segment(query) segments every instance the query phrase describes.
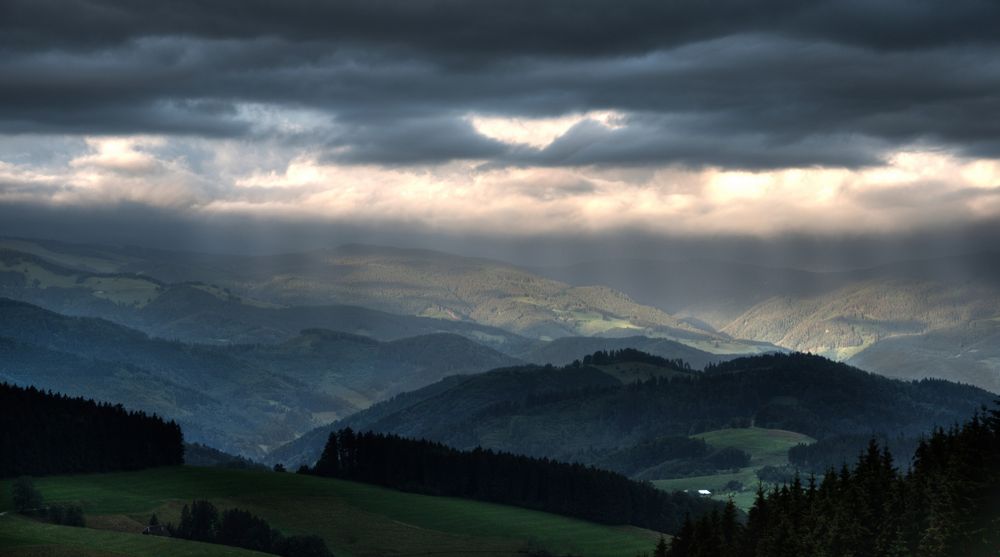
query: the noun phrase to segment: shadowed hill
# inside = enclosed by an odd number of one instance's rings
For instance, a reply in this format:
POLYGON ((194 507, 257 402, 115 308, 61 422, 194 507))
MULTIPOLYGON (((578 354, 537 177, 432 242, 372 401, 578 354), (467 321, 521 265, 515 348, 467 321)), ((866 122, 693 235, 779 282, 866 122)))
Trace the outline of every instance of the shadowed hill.
POLYGON ((387 343, 360 336, 313 329, 280 345, 245 345, 230 347, 191 345, 148 337, 142 333, 102 319, 64 316, 23 302, 0 299, 0 349, 5 357, 0 363, 0 377, 21 384, 30 384, 122 403, 178 419, 192 441, 201 441, 230 451, 259 456, 263 447, 284 442, 317 425, 347 415, 397 393, 429 384, 451 373, 471 373, 518 362, 491 349, 455 335, 432 335, 387 343))
POLYGON ((889 379, 816 356, 793 354, 741 358, 712 366, 705 373, 668 374, 638 383, 623 384, 596 366, 552 368, 533 367, 499 371, 463 378, 452 378, 375 406, 334 425, 315 431, 271 453, 270 459, 315 460, 321 449, 325 431, 346 426, 438 441, 460 448, 485 447, 522 454, 597 463, 606 454, 665 436, 684 435, 725 428, 751 426, 789 430, 817 438, 846 433, 871 432, 918 434, 956 422, 993 398, 987 391, 939 380, 908 382, 889 379))

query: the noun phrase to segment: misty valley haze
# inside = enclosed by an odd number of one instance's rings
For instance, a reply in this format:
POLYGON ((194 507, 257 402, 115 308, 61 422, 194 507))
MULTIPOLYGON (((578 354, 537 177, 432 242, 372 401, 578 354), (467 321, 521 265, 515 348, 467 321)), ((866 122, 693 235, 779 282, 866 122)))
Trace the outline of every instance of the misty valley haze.
POLYGON ((1000 19, 1000 5, 990 0, 719 0, 287 0, 0 0, 0 555, 372 557, 386 555, 768 557, 781 555, 983 557, 1000 552, 1000 19))

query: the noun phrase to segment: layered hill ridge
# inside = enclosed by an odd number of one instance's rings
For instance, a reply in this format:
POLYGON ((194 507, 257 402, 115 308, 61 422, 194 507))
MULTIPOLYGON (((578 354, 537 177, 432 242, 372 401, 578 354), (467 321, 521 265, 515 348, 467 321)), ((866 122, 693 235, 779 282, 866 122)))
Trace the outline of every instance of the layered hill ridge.
POLYGON ((63 313, 107 318, 158 337, 214 344, 280 343, 311 327, 338 330, 385 340, 435 333, 454 333, 527 361, 565 363, 593 350, 633 346, 659 353, 656 343, 675 341, 695 350, 681 356, 699 365, 739 355, 785 350, 816 353, 894 377, 955 379, 1000 393, 1000 349, 990 341, 1000 320, 1000 270, 990 254, 907 262, 851 271, 816 272, 710 260, 665 261, 640 259, 598 261, 565 268, 526 271, 505 263, 421 250, 352 245, 303 253, 265 256, 216 255, 6 239, 0 241, 0 295, 30 302, 63 313))
POLYGON ((434 334, 389 343, 340 332, 309 330, 286 342, 273 345, 216 346, 187 344, 148 337, 143 333, 102 319, 66 316, 22 302, 0 298, 0 351, 5 356, 0 363, 0 380, 115 401, 177 419, 191 440, 252 456, 260 456, 264 448, 290 440, 310 428, 347 415, 396 394, 422 386, 454 373, 476 373, 519 361, 457 335, 434 334))
MULTIPOLYGON (((623 381, 619 371, 606 364, 562 367, 524 367, 465 377, 454 377, 387 401, 332 425, 314 431, 270 454, 269 459, 294 463, 316 460, 328 431, 345 427, 430 439, 461 448, 485 447, 535 456, 594 463, 611 453, 669 436, 680 436, 729 427, 760 427, 793 431, 816 438, 862 431, 915 435, 957 422, 994 398, 983 389, 936 380, 909 382, 889 379, 817 356, 776 354, 742 358, 709 367, 704 373, 688 371, 669 363, 656 365, 660 372, 623 381)), ((634 362, 648 369, 650 362, 634 362)))
MULTIPOLYGON (((658 309, 637 303, 618 290, 602 286, 578 287, 541 277, 505 263, 430 251, 359 245, 351 245, 303 253, 268 256, 207 255, 128 248, 76 247, 71 245, 9 240, 0 242, 11 253, 27 254, 53 265, 84 265, 88 268, 131 277, 155 277, 166 284, 188 283, 223 300, 237 299, 244 305, 257 306, 258 314, 269 308, 293 308, 350 305, 400 315, 435 319, 438 326, 500 348, 502 344, 516 344, 516 335, 539 339, 573 336, 645 336, 670 338, 709 352, 753 353, 757 347, 732 340, 726 335, 706 330, 658 309)), ((156 309, 156 295, 139 301, 156 309)), ((26 276, 23 288, 31 288, 33 277, 26 276)), ((259 319, 250 322, 264 328, 259 319)))
POLYGON ((816 272, 704 260, 663 261, 642 259, 597 261, 558 269, 535 269, 540 273, 579 285, 601 283, 622 290, 640 302, 658 307, 672 314, 734 338, 752 339, 798 351, 813 352, 894 377, 914 378, 933 377, 948 378, 1000 392, 1000 351, 983 339, 990 336, 1000 316, 1000 258, 995 254, 977 254, 904 262, 865 269, 837 272, 816 272))
MULTIPOLYGON (((326 328, 388 340, 442 332, 459 334, 483 344, 512 352, 527 350, 534 344, 529 340, 504 330, 466 322, 391 314, 354 305, 282 306, 234 294, 230 289, 202 282, 164 282, 145 274, 123 272, 99 273, 63 266, 62 263, 81 263, 63 254, 56 264, 42 256, 0 248, 0 295, 28 302, 64 314, 104 318, 142 331, 153 336, 203 344, 275 343, 293 337, 306 328, 326 328)), ((83 259, 92 265, 91 259, 83 259)))

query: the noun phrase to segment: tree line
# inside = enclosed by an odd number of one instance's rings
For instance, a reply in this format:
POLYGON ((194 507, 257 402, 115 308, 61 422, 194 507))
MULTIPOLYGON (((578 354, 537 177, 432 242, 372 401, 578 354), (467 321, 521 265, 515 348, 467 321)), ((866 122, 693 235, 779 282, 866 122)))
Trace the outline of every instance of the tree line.
POLYGON ((408 439, 393 435, 355 432, 349 428, 330 433, 322 455, 313 468, 303 467, 300 472, 374 484, 417 493, 468 498, 523 507, 609 524, 628 524, 670 533, 679 528, 686 514, 699 515, 717 503, 679 493, 666 493, 655 488, 650 484, 637 482, 617 473, 586 466, 481 449, 461 451, 436 442, 408 439))
POLYGON ((946 430, 938 429, 917 447, 911 468, 904 472, 895 464, 891 451, 872 440, 851 469, 844 465, 839 471, 829 470, 819 483, 812 477, 804 484, 798 479, 766 493, 761 487, 744 525, 710 514, 695 520, 687 519, 664 556, 675 557, 777 557, 807 555, 826 557, 995 557, 1000 549, 1000 410, 977 415, 963 425, 946 430))
POLYGON ((12 484, 11 498, 16 512, 27 515, 31 515, 54 524, 78 527, 85 527, 85 521, 82 507, 75 505, 64 506, 60 505, 45 505, 41 492, 35 487, 33 479, 27 476, 23 476, 16 479, 12 484))
POLYGON ((632 348, 613 349, 608 351, 600 350, 585 356, 582 361, 576 359, 571 365, 572 367, 609 365, 621 363, 643 363, 680 371, 692 371, 691 365, 682 359, 669 359, 651 354, 632 348))
POLYGON ((722 470, 730 470, 749 466, 751 456, 746 452, 732 447, 716 449, 707 444, 703 439, 684 436, 663 436, 620 449, 590 449, 584 452, 580 452, 575 460, 636 478, 664 479, 714 474, 722 470))
MULTIPOLYGON (((788 454, 789 462, 800 470, 813 473, 820 474, 831 468, 838 468, 844 463, 852 461, 873 436, 861 434, 843 434, 822 439, 810 444, 799 444, 789 449, 788 454)), ((907 468, 920 442, 921 436, 887 435, 874 435, 882 446, 887 447, 901 465, 907 468)))
MULTIPOLYGON (((301 536, 285 536, 263 519, 245 510, 234 508, 220 512, 211 502, 204 500, 196 500, 183 506, 179 523, 175 526, 171 523, 165 527, 171 537, 243 548, 250 550, 274 554, 284 557, 333 557, 322 538, 314 535, 301 536)), ((150 521, 150 525, 159 524, 154 514, 150 521)))
POLYGON ((174 422, 140 412, 127 410, 121 406, 46 392, 30 387, 21 387, 0 382, 0 468, 0 477, 13 477, 23 475, 39 476, 52 474, 104 472, 183 464, 184 450, 181 428, 174 422))

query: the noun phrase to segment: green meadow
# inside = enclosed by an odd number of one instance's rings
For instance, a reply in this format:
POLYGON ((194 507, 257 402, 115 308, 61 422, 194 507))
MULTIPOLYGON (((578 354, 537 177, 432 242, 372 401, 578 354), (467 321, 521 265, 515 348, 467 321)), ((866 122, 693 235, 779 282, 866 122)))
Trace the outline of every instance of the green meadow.
MULTIPOLYGON (((0 517, 0 553, 22 556, 45 555, 125 556, 168 555, 256 555, 235 549, 139 535, 150 514, 155 512, 162 522, 178 521, 182 504, 196 498, 211 500, 220 509, 240 507, 259 515, 286 534, 314 534, 322 536, 336 556, 411 555, 452 555, 471 554, 498 557, 521 554, 530 549, 597 557, 633 557, 639 552, 650 552, 659 535, 639 528, 606 526, 535 511, 468 500, 405 493, 363 484, 286 473, 182 467, 133 472, 41 478, 35 480, 47 503, 79 504, 83 507, 88 527, 84 529, 48 525, 9 514, 0 517)), ((0 483, 0 511, 10 511, 9 482, 0 483)))
POLYGON ((787 455, 789 448, 801 443, 813 443, 814 439, 806 435, 785 430, 758 428, 754 427, 726 429, 707 432, 693 436, 704 440, 710 445, 717 448, 732 447, 748 452, 751 456, 750 465, 736 471, 711 475, 653 481, 654 485, 664 490, 675 491, 707 489, 713 492, 712 498, 722 501, 732 498, 738 507, 747 510, 752 504, 758 482, 756 471, 765 466, 780 466, 788 464, 787 455), (743 489, 738 491, 728 490, 724 487, 733 479, 743 484, 743 489))

